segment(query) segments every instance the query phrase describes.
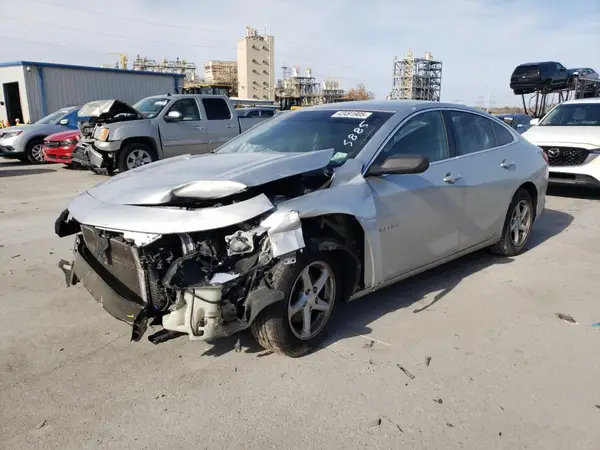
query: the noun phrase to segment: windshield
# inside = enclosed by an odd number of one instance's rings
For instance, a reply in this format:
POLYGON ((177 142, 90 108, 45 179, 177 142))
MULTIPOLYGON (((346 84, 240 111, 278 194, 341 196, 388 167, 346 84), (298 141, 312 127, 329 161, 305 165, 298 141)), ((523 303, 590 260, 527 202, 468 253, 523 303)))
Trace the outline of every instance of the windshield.
POLYGON ((143 114, 147 118, 151 119, 157 116, 163 109, 168 103, 170 99, 166 97, 149 97, 141 100, 134 105, 134 108, 143 114))
POLYGON ((216 153, 268 152, 297 153, 309 152, 334 148, 333 162, 340 164, 351 158, 355 157, 371 138, 394 113, 388 112, 379 112, 348 110, 300 110, 280 115, 258 125, 219 148, 216 153))
POLYGON ((70 110, 59 110, 43 118, 36 122, 34 123, 38 124, 55 125, 66 115, 72 111, 70 110))
POLYGON ((600 126, 600 103, 574 103, 572 104, 561 104, 547 114, 540 122, 538 126, 600 126))

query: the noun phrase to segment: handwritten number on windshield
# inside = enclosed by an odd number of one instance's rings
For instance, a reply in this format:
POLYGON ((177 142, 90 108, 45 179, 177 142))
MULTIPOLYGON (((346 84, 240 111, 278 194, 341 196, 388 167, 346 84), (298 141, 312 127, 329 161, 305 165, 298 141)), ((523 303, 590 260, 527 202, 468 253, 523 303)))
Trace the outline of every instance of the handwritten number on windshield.
POLYGON ((348 135, 346 139, 345 138, 343 142, 344 146, 348 146, 352 147, 353 146, 353 142, 357 140, 362 133, 364 132, 364 128, 368 127, 368 125, 364 120, 357 126, 359 127, 354 128, 353 132, 348 135))

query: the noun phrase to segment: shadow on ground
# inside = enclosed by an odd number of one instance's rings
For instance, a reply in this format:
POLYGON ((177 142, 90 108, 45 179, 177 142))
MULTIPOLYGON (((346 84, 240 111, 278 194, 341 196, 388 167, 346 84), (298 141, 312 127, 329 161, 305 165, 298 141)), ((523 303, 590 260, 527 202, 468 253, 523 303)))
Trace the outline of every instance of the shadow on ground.
MULTIPOLYGON (((467 277, 498 264, 510 264, 514 259, 494 255, 485 250, 481 250, 386 288, 343 306, 336 318, 336 330, 331 333, 326 341, 325 346, 346 338, 361 335, 368 336, 373 330, 368 326, 379 318, 403 308, 407 308, 427 297, 430 293, 438 292, 430 303, 412 309, 415 314, 429 310, 441 301, 467 277)), ((534 233, 527 244, 527 252, 564 231, 573 220, 573 216, 564 212, 547 209, 535 224, 534 233)), ((238 340, 243 352, 253 354, 258 352, 260 357, 267 354, 254 340, 248 331, 235 336, 214 341, 214 346, 202 354, 208 356, 220 356, 236 349, 238 340)))
POLYGON ((54 169, 34 168, 26 168, 22 169, 16 169, 0 170, 0 178, 23 176, 42 174, 43 173, 54 172, 54 169))
POLYGON ((44 173, 52 172, 55 170, 48 168, 40 168, 39 166, 35 166, 27 162, 22 162, 18 160, 14 159, 8 159, 0 157, 0 178, 21 176, 41 174, 44 173))
POLYGON ((591 188, 575 186, 562 186, 550 185, 547 190, 547 195, 552 196, 574 198, 580 199, 595 200, 600 200, 600 188, 591 188))

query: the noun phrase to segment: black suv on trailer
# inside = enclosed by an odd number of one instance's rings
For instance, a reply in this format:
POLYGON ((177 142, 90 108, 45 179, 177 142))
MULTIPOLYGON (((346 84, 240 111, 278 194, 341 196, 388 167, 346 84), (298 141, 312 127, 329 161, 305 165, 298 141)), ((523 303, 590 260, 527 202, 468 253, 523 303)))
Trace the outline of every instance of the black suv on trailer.
POLYGON ((532 93, 536 91, 541 91, 547 93, 556 90, 565 89, 574 83, 573 71, 566 69, 561 63, 550 61, 548 62, 529 63, 520 65, 513 71, 510 82, 510 87, 516 95, 532 93))

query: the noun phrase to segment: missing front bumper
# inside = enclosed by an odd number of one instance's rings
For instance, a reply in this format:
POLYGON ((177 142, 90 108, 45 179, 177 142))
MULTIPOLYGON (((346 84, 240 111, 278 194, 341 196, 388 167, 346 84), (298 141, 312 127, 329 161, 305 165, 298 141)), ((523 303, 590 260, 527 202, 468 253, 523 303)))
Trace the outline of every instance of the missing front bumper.
MULTIPOLYGON (((265 287, 261 287, 250 292, 245 300, 246 310, 243 320, 235 319, 225 322, 223 316, 222 285, 183 289, 180 294, 180 301, 172 307, 169 313, 162 316, 162 324, 165 330, 188 335, 190 340, 210 340, 232 335, 249 327, 263 309, 283 299, 283 293, 265 287)), ((118 292, 95 270, 92 258, 86 256, 86 245, 77 238, 74 250, 74 260, 70 266, 58 264, 65 273, 68 286, 80 282, 98 303, 113 317, 132 326, 132 340, 138 341, 146 331, 147 322, 153 315, 148 305, 140 301, 136 301, 118 292)))
POLYGON ((145 308, 144 304, 129 299, 115 291, 93 268, 81 252, 81 244, 79 244, 74 251, 74 260, 70 269, 71 274, 67 273, 67 283, 70 279, 74 281, 79 280, 97 302, 113 317, 130 325, 134 324, 137 317, 145 308))

